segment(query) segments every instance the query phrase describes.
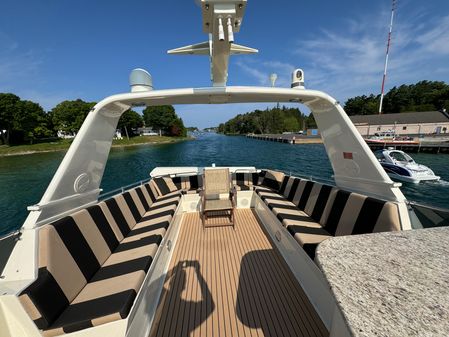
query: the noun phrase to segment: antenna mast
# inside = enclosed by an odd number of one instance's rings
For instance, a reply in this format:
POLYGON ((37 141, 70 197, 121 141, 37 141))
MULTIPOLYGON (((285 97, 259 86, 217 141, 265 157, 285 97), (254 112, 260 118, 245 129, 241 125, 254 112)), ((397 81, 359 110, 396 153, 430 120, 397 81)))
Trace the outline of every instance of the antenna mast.
POLYGON ((381 95, 379 109, 379 114, 383 113, 382 112, 384 93, 385 82, 387 73, 388 63, 389 51, 391 42, 391 38, 393 26, 394 12, 395 12, 397 0, 392 0, 392 3, 391 18, 388 37, 386 53, 384 69, 382 84, 381 89, 381 95))

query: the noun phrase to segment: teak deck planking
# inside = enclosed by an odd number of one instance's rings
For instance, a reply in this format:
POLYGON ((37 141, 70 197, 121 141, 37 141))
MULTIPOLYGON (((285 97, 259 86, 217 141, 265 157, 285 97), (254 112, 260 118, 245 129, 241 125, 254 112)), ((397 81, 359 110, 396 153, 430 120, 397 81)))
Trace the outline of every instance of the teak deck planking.
MULTIPOLYGON (((328 332, 280 254, 265 234, 254 212, 249 209, 236 210, 236 226, 222 226, 203 229, 199 213, 187 213, 183 215, 179 238, 169 267, 151 336, 328 336, 328 332)), ((208 225, 226 223, 228 217, 215 216, 208 219, 208 225)))

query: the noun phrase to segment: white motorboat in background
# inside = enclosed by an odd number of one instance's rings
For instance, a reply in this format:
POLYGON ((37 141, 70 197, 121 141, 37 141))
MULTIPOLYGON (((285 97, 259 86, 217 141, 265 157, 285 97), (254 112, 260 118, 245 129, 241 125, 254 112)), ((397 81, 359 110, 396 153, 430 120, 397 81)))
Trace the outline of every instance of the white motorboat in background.
POLYGON ((376 133, 374 135, 364 140, 370 145, 375 144, 381 144, 402 145, 410 145, 419 144, 419 141, 413 138, 414 137, 402 136, 398 136, 395 132, 394 130, 390 130, 382 132, 376 133))
POLYGON ((422 181, 437 181, 441 178, 435 175, 433 171, 428 167, 424 165, 416 163, 409 155, 402 151, 390 148, 376 151, 375 154, 384 169, 391 178, 407 182, 418 183, 422 181))

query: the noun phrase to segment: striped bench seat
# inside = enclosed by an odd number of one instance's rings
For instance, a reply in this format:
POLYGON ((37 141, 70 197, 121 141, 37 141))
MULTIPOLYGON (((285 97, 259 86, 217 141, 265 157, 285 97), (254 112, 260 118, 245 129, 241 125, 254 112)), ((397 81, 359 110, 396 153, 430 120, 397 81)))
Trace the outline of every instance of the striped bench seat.
MULTIPOLYGON (((187 176, 179 176, 171 177, 167 176, 154 178, 152 181, 154 182, 154 186, 158 192, 163 195, 169 193, 176 191, 181 191, 181 193, 186 194, 199 193, 203 186, 203 179, 202 175, 189 175, 187 176)), ((231 176, 233 186, 239 191, 249 191, 255 189, 253 188, 259 184, 259 173, 255 172, 233 172, 231 176)))
MULTIPOLYGON (((153 178, 154 188, 162 195, 176 191, 179 191, 184 194, 188 194, 199 193, 203 186, 203 175, 195 175, 179 176, 172 177, 168 176, 153 178)), ((255 187, 259 185, 260 177, 259 172, 233 172, 231 175, 232 183, 236 190, 241 191, 252 191, 255 187)))
POLYGON ((350 235, 389 231, 396 231, 401 229, 397 205, 391 202, 365 196, 357 193, 345 191, 335 187, 293 177, 284 176, 278 174, 275 179, 273 173, 268 173, 272 181, 268 183, 271 187, 263 186, 256 187, 256 192, 263 201, 309 256, 313 259, 318 244, 330 237, 335 236, 350 235))
POLYGON ((141 286, 173 217, 180 199, 180 193, 176 191, 161 196, 152 182, 141 186, 41 227, 39 233, 38 278, 20 294, 19 298, 25 309, 45 336, 53 336, 76 331, 127 317, 141 286))

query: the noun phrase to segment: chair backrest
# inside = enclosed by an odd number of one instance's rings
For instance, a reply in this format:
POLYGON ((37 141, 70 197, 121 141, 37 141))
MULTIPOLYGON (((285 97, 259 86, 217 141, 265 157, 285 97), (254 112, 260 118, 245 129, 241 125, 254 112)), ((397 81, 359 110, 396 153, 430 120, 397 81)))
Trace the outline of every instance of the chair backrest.
POLYGON ((206 197, 210 195, 214 195, 225 194, 230 192, 230 178, 229 169, 228 168, 224 169, 204 169, 204 190, 206 197))

